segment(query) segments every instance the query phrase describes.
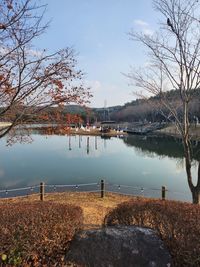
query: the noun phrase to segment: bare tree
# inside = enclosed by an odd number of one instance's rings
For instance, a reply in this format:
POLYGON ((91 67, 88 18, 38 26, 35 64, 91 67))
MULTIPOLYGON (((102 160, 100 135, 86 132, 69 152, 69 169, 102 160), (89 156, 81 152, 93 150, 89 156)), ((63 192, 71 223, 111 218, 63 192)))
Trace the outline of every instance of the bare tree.
POLYGON ((129 32, 132 39, 140 42, 148 49, 150 58, 152 63, 146 72, 140 71, 132 72, 128 75, 130 79, 135 81, 136 85, 141 88, 158 97, 160 101, 160 105, 164 106, 169 112, 169 116, 174 120, 181 136, 185 155, 185 165, 189 187, 192 193, 193 203, 200 203, 200 164, 199 164, 197 184, 195 186, 191 171, 192 165, 192 149, 189 130, 190 126, 189 111, 190 113, 190 104, 200 84, 200 20, 198 16, 200 9, 199 1, 195 0, 153 0, 154 7, 163 17, 165 21, 161 24, 158 32, 152 35, 146 35, 141 33, 129 32), (179 93, 179 98, 175 104, 165 91, 169 89, 176 89, 179 93))
MULTIPOLYGON (((61 109, 68 103, 86 104, 91 96, 89 89, 84 87, 82 83, 83 73, 77 69, 75 55, 73 49, 68 48, 48 54, 46 50, 36 50, 33 44, 36 38, 40 37, 48 28, 48 24, 43 24, 43 18, 46 7, 44 4, 39 6, 31 0, 5 0, 0 2, 0 96, 0 120, 10 122, 10 125, 0 129, 0 138, 15 128, 15 126, 24 124, 35 118, 42 112, 43 116, 46 109, 50 107, 57 107, 58 114, 62 113, 61 109)), ((48 112, 44 115, 48 117, 48 112)))

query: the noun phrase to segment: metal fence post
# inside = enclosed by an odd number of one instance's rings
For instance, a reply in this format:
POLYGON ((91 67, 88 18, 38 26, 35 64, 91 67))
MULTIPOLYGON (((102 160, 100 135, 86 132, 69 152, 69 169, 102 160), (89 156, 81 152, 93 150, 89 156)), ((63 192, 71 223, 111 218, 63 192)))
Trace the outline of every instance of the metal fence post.
POLYGON ((43 201, 44 201, 45 187, 45 186, 44 182, 41 182, 40 185, 40 200, 43 201))
POLYGON ((105 194, 105 180, 102 179, 101 182, 101 198, 104 198, 105 194))
POLYGON ((162 186, 162 200, 165 200, 166 198, 166 186, 162 186))

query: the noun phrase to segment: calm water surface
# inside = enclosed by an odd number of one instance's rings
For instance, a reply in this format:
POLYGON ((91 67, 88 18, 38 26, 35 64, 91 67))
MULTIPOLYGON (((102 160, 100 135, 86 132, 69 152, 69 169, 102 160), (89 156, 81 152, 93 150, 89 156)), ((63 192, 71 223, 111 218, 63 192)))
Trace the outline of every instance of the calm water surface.
MULTIPOLYGON (((124 187, 122 185, 129 185, 135 187, 143 188, 140 193, 146 195, 159 197, 161 185, 165 185, 169 189, 168 198, 187 200, 191 201, 191 195, 187 184, 184 166, 182 148, 181 143, 170 138, 131 136, 119 138, 102 139, 99 135, 98 137, 90 136, 59 136, 53 135, 47 137, 36 133, 33 137, 34 141, 29 144, 15 144, 10 147, 6 146, 6 139, 0 140, 0 189, 8 189, 34 185, 43 181, 48 184, 77 184, 98 182, 103 177, 107 182, 118 185, 115 190, 120 192, 133 193, 134 188, 124 187)), ((197 167, 194 163, 193 172, 196 178, 197 171, 197 167)))

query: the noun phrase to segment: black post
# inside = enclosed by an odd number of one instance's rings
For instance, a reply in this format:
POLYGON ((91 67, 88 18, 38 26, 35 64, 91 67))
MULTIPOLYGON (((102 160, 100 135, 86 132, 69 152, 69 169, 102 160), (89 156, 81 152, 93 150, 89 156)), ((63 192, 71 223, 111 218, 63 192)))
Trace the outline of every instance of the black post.
POLYGON ((43 185, 45 185, 44 182, 41 182, 40 185, 40 200, 43 201, 44 201, 44 200, 45 186, 43 185))
POLYGON ((166 198, 166 187, 164 186, 162 186, 162 200, 165 200, 166 198))
POLYGON ((105 180, 101 180, 101 198, 104 198, 105 194, 105 180))

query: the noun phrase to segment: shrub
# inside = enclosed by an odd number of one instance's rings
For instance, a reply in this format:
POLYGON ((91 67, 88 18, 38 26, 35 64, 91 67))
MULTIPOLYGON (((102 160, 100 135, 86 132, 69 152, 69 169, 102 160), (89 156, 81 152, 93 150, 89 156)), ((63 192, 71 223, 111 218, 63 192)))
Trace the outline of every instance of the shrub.
POLYGON ((174 201, 148 200, 134 200, 129 202, 125 202, 119 205, 107 214, 104 220, 104 225, 135 225, 149 227, 155 229, 161 237, 172 255, 174 266, 189 267, 200 266, 200 206, 187 203, 183 203, 174 201))
POLYGON ((1 254, 0 264, 6 264, 10 266, 52 266, 56 262, 60 262, 59 267, 64 260, 65 254, 69 246, 70 241, 76 232, 82 228, 83 222, 83 214, 81 208, 70 205, 48 202, 26 202, 28 203, 0 204, 0 256, 1 254))

